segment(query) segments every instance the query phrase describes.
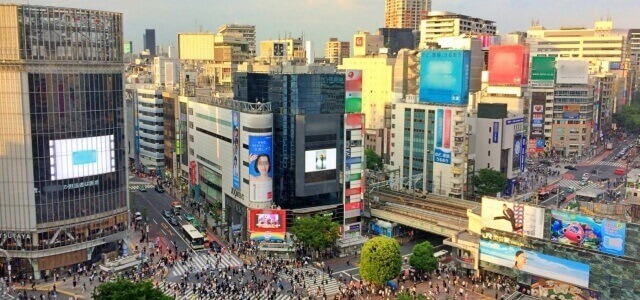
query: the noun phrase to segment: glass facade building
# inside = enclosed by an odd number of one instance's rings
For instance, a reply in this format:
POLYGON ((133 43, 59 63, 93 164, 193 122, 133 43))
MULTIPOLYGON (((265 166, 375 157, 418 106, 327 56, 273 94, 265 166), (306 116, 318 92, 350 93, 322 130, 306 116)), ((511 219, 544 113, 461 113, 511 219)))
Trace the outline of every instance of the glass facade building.
MULTIPOLYGON (((116 250, 128 232, 128 198, 124 134, 122 40, 122 15, 118 13, 78 9, 6 4, 0 7, 0 106, 0 233, 4 238, 0 239, 0 247, 8 251, 12 258, 12 275, 32 274, 37 279, 53 269, 73 265, 97 258, 101 252, 116 250)), ((1 268, 0 277, 8 275, 3 273, 7 269, 1 268)))

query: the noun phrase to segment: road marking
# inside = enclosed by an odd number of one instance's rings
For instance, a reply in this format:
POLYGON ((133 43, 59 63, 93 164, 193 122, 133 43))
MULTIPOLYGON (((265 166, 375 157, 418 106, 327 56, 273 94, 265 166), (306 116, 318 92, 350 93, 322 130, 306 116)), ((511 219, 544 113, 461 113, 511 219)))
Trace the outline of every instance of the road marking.
POLYGON ((165 229, 161 229, 161 231, 166 237, 167 233, 163 230, 165 229))
POLYGON ((157 225, 158 225, 158 222, 154 219, 152 219, 153 222, 157 225))

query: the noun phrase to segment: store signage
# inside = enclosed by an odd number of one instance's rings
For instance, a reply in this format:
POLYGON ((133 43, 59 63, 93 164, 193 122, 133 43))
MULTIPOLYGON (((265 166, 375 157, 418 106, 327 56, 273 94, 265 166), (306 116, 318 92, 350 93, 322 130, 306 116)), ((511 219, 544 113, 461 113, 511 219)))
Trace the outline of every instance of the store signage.
POLYGON ((28 233, 24 233, 6 232, 0 232, 0 240, 7 239, 7 238, 16 239, 24 239, 32 237, 30 236, 32 235, 28 233))
POLYGON ((232 188, 231 191, 231 192, 233 196, 241 199, 244 200, 244 196, 241 192, 237 190, 232 188))
POLYGON ((486 232, 482 232, 481 237, 484 239, 492 241, 515 246, 523 248, 526 244, 522 242, 511 238, 506 236, 499 235, 494 233, 486 232))

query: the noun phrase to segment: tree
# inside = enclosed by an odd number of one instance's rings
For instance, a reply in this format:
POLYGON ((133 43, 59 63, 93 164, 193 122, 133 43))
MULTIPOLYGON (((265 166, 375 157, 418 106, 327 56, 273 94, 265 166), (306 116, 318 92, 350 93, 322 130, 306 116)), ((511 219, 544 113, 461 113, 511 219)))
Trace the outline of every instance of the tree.
POLYGON ((436 269, 438 265, 438 261, 434 256, 433 247, 429 241, 426 241, 421 243, 414 246, 412 254, 409 260, 409 264, 419 272, 423 273, 426 272, 432 272, 436 269))
POLYGON ((303 242, 305 246, 317 251, 323 250, 335 244, 338 237, 340 225, 336 222, 331 221, 330 217, 316 215, 312 217, 301 217, 294 220, 290 231, 296 236, 299 241, 303 242))
POLYGON ((372 149, 366 149, 365 151, 366 167, 367 169, 372 170, 381 170, 383 169, 383 165, 381 157, 372 149))
POLYGON ((417 294, 415 297, 413 296, 408 292, 397 293, 397 300, 427 300, 427 299, 424 295, 420 294, 417 294))
POLYGON ((362 248, 359 273, 363 279, 379 286, 383 286, 388 281, 397 277, 401 271, 402 261, 400 246, 396 240, 385 236, 379 236, 371 239, 364 244, 362 248))
POLYGON ((154 287, 152 281, 144 281, 137 283, 124 279, 120 278, 117 281, 105 283, 98 286, 93 294, 93 299, 100 300, 122 300, 126 299, 147 300, 155 299, 162 300, 169 300, 174 299, 166 295, 160 290, 154 287))
POLYGON ((507 180, 506 175, 498 171, 488 168, 480 169, 474 177, 474 185, 476 189, 476 193, 480 196, 496 196, 496 193, 503 192, 507 185, 507 180))

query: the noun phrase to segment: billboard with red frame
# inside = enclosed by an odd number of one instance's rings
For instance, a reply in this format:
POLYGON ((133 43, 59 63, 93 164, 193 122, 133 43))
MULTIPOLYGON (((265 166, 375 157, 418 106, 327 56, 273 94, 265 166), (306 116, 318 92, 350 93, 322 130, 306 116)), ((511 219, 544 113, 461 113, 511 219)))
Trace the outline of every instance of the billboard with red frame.
POLYGON ((249 225, 250 237, 252 240, 265 241, 285 241, 286 225, 286 210, 251 209, 249 212, 249 219, 248 221, 249 225))
POLYGON ((528 83, 529 71, 529 50, 527 46, 521 45, 492 45, 489 49, 489 61, 488 65, 489 77, 489 85, 508 86, 519 86, 528 83))

